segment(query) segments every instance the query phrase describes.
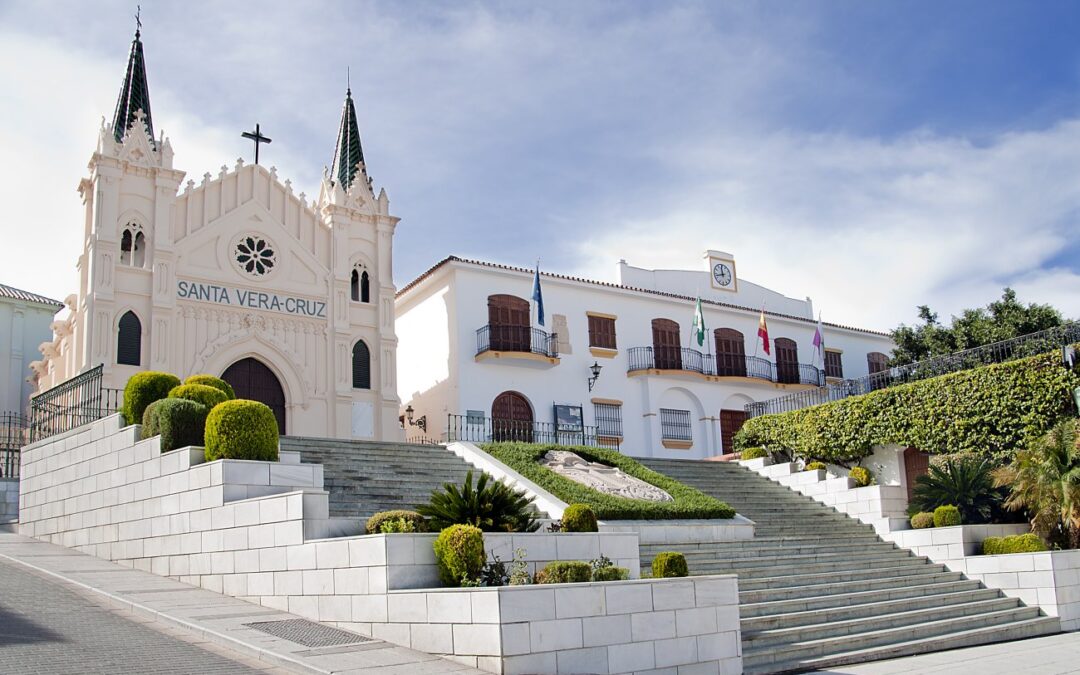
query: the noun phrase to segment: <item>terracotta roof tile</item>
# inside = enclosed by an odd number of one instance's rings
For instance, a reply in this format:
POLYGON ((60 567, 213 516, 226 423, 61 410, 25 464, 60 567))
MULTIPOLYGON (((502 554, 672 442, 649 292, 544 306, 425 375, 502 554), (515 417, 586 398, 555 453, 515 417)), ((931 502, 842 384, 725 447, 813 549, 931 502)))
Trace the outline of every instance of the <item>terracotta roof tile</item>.
POLYGON ((53 306, 57 307, 58 309, 63 307, 63 303, 53 299, 9 286, 0 283, 0 297, 13 299, 53 306))

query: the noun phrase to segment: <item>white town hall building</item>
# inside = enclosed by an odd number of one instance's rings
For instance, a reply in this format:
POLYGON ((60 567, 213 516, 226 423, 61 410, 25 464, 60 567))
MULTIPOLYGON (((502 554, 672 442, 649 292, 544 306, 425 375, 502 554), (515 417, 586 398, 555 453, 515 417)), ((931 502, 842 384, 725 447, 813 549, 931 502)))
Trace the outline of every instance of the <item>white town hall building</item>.
POLYGON ((104 121, 79 192, 85 205, 84 250, 78 261, 79 289, 68 301, 69 315, 54 325, 54 339, 42 346, 43 358, 31 364, 39 393, 101 364, 106 388, 122 388, 131 374, 147 369, 171 372, 181 377, 204 372, 225 377, 243 397, 265 401, 275 410, 282 433, 395 440, 401 437, 395 370, 394 289, 391 262, 395 225, 384 189, 375 195, 366 171, 351 92, 347 94, 331 170, 325 174, 317 200, 298 193, 271 168, 242 162, 185 182, 185 172, 174 168, 171 140, 154 136, 142 43, 137 31, 112 124, 104 121))

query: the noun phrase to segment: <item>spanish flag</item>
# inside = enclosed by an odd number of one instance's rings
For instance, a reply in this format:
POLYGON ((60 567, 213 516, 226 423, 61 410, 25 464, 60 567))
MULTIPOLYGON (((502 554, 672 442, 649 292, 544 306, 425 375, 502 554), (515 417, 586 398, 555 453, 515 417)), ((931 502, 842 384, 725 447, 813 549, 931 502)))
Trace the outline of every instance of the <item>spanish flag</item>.
POLYGON ((758 336, 761 338, 763 346, 763 350, 766 355, 770 355, 770 345, 767 325, 763 308, 762 308, 759 319, 758 336))

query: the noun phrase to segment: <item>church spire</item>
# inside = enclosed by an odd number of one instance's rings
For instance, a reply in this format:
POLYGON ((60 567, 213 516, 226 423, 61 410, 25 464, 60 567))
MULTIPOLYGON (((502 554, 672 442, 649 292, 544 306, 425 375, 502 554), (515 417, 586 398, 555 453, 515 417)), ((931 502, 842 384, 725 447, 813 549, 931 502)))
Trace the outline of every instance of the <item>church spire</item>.
POLYGON ((137 28, 132 44, 126 71, 113 119, 113 133, 116 141, 120 142, 130 127, 136 122, 137 112, 141 109, 149 140, 154 142, 150 103, 145 66, 143 47, 140 37, 141 31, 141 21, 136 14, 137 28))
POLYGON ((348 191, 358 172, 367 180, 363 154, 354 105, 349 87, 346 97, 331 172, 332 179, 338 182, 343 190, 348 191))

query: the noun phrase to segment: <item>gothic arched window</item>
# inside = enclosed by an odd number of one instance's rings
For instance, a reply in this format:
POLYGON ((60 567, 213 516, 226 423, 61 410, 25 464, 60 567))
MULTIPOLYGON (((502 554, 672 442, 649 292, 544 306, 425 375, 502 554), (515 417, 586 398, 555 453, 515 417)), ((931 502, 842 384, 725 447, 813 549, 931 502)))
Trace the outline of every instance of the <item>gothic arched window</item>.
POLYGON ((117 345, 116 360, 117 364, 141 366, 141 323, 137 316, 131 311, 127 311, 119 320, 117 335, 117 345))
POLYGON ((350 282, 350 296, 352 301, 370 303, 370 276, 364 265, 359 264, 351 271, 350 282))
POLYGON ((370 354, 368 346, 361 340, 355 343, 352 352, 352 387, 355 389, 370 389, 370 354))
POLYGON ((145 263, 145 254, 146 244, 145 237, 139 226, 133 223, 123 230, 121 238, 120 253, 120 264, 126 266, 143 267, 145 263))
POLYGON ((360 276, 360 301, 366 303, 370 303, 370 282, 368 273, 365 269, 360 276))
POLYGON ((350 296, 352 301, 360 301, 360 283, 358 270, 354 268, 351 273, 350 284, 350 296))

